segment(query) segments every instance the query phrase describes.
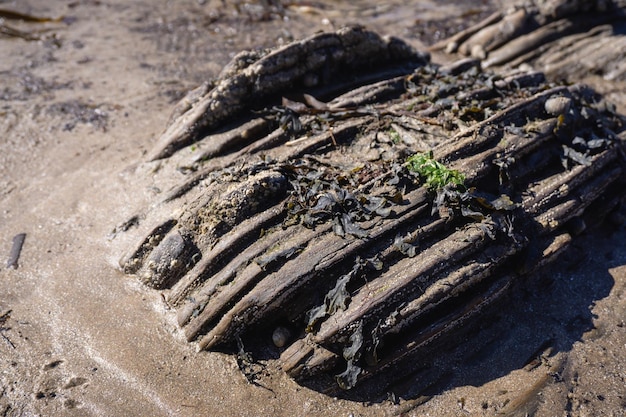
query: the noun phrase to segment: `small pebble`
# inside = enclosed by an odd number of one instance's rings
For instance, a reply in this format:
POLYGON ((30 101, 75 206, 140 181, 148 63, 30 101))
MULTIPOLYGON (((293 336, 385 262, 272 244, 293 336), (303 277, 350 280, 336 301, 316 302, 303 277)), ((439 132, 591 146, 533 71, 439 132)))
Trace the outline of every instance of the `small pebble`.
POLYGON ((554 96, 546 100, 544 107, 546 112, 551 115, 555 116, 564 115, 569 111, 571 104, 571 99, 566 97, 558 96, 554 96))
POLYGON ((281 348, 285 346, 291 337, 291 333, 287 328, 283 327, 277 327, 274 331, 272 335, 272 340, 276 347, 281 348))

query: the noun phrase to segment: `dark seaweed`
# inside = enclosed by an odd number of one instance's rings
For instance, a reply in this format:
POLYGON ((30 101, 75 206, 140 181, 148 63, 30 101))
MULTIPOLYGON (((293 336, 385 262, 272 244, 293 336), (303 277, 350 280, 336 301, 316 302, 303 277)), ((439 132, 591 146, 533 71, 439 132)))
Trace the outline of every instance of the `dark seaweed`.
POLYGON ((238 352, 236 356, 236 359, 238 367, 249 383, 257 386, 261 386, 258 381, 261 374, 265 371, 265 367, 259 363, 254 360, 250 353, 246 352, 242 341, 240 337, 236 337, 236 340, 238 348, 238 352))
POLYGON ((343 351, 343 356, 347 363, 347 367, 345 371, 335 376, 338 386, 346 391, 354 387, 357 382, 358 377, 362 370, 356 363, 357 363, 361 355, 361 349, 363 345, 363 324, 361 320, 351 335, 347 344, 343 351))
POLYGON ((403 254, 411 258, 415 256, 417 253, 418 246, 408 242, 403 236, 397 235, 394 240, 393 247, 403 254))
POLYGON ((369 219, 374 215, 386 217, 392 212, 386 206, 387 200, 380 197, 371 197, 364 195, 358 197, 339 184, 336 179, 332 180, 322 180, 320 172, 312 171, 304 175, 296 170, 295 177, 291 182, 293 189, 291 196, 287 203, 288 209, 292 216, 290 223, 294 222, 293 218, 297 217, 306 227, 313 228, 317 225, 331 221, 333 222, 333 231, 340 236, 351 235, 360 238, 367 238, 367 232, 356 222, 369 219))
POLYGON ((339 310, 345 310, 349 304, 350 298, 350 294, 348 291, 347 286, 355 277, 363 275, 367 269, 374 270, 381 270, 383 266, 381 261, 376 258, 363 259, 357 256, 354 266, 348 273, 341 276, 337 281, 335 287, 326 294, 323 304, 310 310, 305 317, 307 322, 306 331, 311 332, 315 331, 315 327, 318 322, 333 314, 339 310))

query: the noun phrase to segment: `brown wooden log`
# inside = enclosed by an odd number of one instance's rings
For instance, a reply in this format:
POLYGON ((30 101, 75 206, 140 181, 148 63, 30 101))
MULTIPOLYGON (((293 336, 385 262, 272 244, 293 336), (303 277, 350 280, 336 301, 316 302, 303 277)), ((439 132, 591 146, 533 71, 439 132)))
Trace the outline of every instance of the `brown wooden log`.
MULTIPOLYGON (((200 88, 180 104, 172 129, 177 131, 189 121, 187 112, 210 93, 215 101, 234 104, 230 122, 209 115, 196 132, 200 153, 191 163, 195 171, 161 203, 137 217, 144 234, 121 262, 123 270, 160 289, 175 310, 184 335, 201 349, 231 350, 240 338, 253 341, 279 327, 289 327, 291 339, 281 340, 281 346, 263 346, 280 356, 279 366, 300 382, 311 381, 319 391, 337 393, 340 387, 366 390, 371 380, 390 385, 404 374, 418 371, 440 347, 455 343, 455 336, 537 269, 557 257, 597 213, 606 214, 623 204, 624 120, 589 89, 577 85, 554 86, 538 72, 482 73, 472 60, 440 68, 434 65, 414 65, 408 74, 399 76, 392 66, 385 73, 374 67, 361 73, 349 92, 329 84, 323 100, 305 88, 278 108, 270 98, 264 110, 235 118, 241 97, 227 89, 200 88), (428 184, 428 174, 406 161, 410 155, 428 156, 439 176, 464 176, 462 183, 428 184), (220 131, 200 134, 207 127, 220 131)), ((299 44, 269 53, 281 65, 274 74, 261 62, 246 64, 241 56, 222 73, 222 86, 236 83, 245 68, 259 68, 282 80, 272 92, 280 94, 302 75, 292 67, 302 51, 299 44)), ((312 50, 325 51, 331 35, 310 38, 312 50)), ((178 138, 157 149, 178 149, 178 138)), ((397 63, 405 72, 414 54, 397 63)), ((175 164, 181 158, 167 158, 162 164, 175 164)))

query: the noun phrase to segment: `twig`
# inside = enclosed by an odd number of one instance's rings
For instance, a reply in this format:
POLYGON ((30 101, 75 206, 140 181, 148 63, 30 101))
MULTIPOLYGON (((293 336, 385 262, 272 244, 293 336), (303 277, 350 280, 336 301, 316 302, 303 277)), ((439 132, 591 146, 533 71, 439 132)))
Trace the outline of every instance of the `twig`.
MULTIPOLYGON (((8 343, 11 348, 15 349, 15 346, 7 336, 2 333, 6 330, 8 330, 11 328, 1 327, 0 328, 0 336, 8 343)), ((13 310, 9 310, 1 315, 0 316, 0 326, 3 326, 10 317, 11 311, 13 310)))
POLYGON ((7 263, 7 268, 11 268, 18 269, 18 262, 21 251, 25 240, 26 234, 24 233, 20 233, 13 238, 13 243, 7 263))
POLYGON ((0 335, 9 345, 12 349, 15 349, 15 346, 9 338, 1 332, 5 329, 0 329, 0 335))

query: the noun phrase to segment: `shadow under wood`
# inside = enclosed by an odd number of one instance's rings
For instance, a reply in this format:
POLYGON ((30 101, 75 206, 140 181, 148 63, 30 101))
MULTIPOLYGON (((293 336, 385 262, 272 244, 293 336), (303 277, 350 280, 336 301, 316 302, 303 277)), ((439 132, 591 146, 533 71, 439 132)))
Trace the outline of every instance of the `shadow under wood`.
POLYGON ((612 233, 606 227, 579 237, 557 261, 519 283, 510 294, 506 307, 490 317, 484 319, 479 328, 466 342, 472 343, 476 339, 481 339, 478 349, 467 349, 466 353, 456 352, 454 358, 458 363, 458 371, 447 386, 473 385, 478 386, 523 367, 534 359, 537 353, 551 346, 554 353, 570 351, 574 342, 584 341, 584 334, 594 328, 592 308, 596 302, 608 296, 615 282, 608 269, 626 264, 626 247, 624 243, 626 232, 623 227, 612 233))
POLYGON ((439 351, 430 362, 426 361, 423 370, 406 377, 402 383, 391 388, 397 396, 409 399, 424 395, 435 395, 452 388, 469 385, 480 386, 522 368, 535 359, 538 354, 552 347, 552 354, 570 351, 575 342, 584 340, 584 334, 594 328, 592 306, 598 301, 608 296, 615 282, 608 269, 626 263, 626 232, 623 228, 611 234, 608 230, 598 230, 580 237, 556 262, 516 283, 507 296, 468 328, 463 339, 459 339, 456 346, 448 351, 439 351))
MULTIPOLYGON (((450 389, 467 385, 480 386, 528 365, 541 354, 548 351, 550 355, 570 351, 575 341, 584 341, 584 334, 594 328, 592 306, 598 301, 608 296, 615 282, 608 269, 626 264, 626 229, 610 230, 605 226, 598 230, 582 233, 555 262, 515 282, 505 295, 437 343, 428 346, 423 356, 415 354, 403 360, 409 373, 402 368, 373 376, 352 390, 328 390, 329 382, 318 379, 298 382, 312 389, 353 401, 382 402, 391 398, 411 400, 442 393, 450 389), (397 377, 405 371, 403 378, 397 377)), ((243 344, 254 360, 272 361, 277 359, 279 352, 256 334, 244 339, 243 344)), ((263 333, 267 339, 267 329, 263 333)))

